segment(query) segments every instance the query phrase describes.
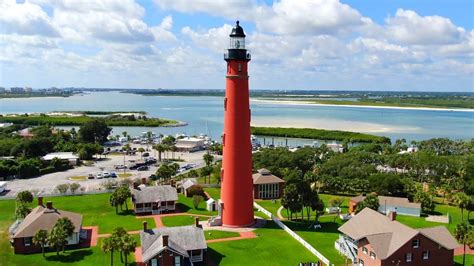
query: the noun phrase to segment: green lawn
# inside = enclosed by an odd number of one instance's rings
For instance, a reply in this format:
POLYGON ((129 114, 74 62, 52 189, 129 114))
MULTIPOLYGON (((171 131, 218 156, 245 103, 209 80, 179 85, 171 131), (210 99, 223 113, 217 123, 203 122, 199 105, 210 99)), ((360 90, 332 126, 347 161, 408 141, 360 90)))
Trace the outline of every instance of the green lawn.
POLYGON ((220 197, 220 188, 205 188, 204 190, 215 200, 219 199, 220 197))
POLYGON ((224 231, 216 230, 207 230, 209 231, 205 231, 205 236, 206 240, 220 239, 224 238, 239 237, 240 235, 239 233, 235 232, 224 231))
POLYGON ((193 199, 187 197, 182 194, 178 194, 179 200, 177 206, 181 211, 189 213, 198 214, 208 215, 212 216, 217 214, 217 212, 216 211, 212 212, 206 210, 206 201, 204 200, 200 203, 197 209, 195 209, 193 203, 193 199))
POLYGON ((284 231, 277 226, 272 222, 267 222, 266 226, 255 231, 258 235, 258 238, 226 242, 208 243, 208 254, 216 265, 296 265, 300 262, 314 262, 318 259, 284 231))
POLYGON ((161 219, 164 225, 170 227, 182 226, 189 225, 193 225, 195 222, 195 217, 199 217, 200 221, 207 221, 208 219, 209 218, 196 216, 188 215, 181 215, 179 216, 169 216, 161 217, 161 219))
MULTIPOLYGON (((115 208, 109 205, 109 198, 110 194, 96 194, 75 196, 45 197, 43 202, 52 201, 55 208, 78 213, 83 214, 83 226, 99 226, 99 234, 110 233, 116 227, 121 226, 129 231, 142 229, 142 225, 143 221, 147 221, 150 227, 155 227, 154 219, 151 218, 137 219, 132 210, 120 212, 119 208, 119 214, 115 214, 115 208)), ((14 218, 15 200, 2 200, 0 203, 0 230, 6 230, 10 224, 14 222, 14 218)), ((32 204, 33 208, 36 204, 36 198, 32 204)), ((131 201, 129 201, 128 206, 132 207, 131 201)))
MULTIPOLYGON (((82 265, 86 266, 91 265, 110 265, 110 254, 106 254, 101 251, 100 247, 102 239, 100 238, 96 247, 88 248, 84 249, 68 250, 64 253, 61 252, 59 258, 56 254, 56 252, 49 252, 46 254, 46 258, 43 258, 41 253, 25 255, 14 254, 8 241, 8 236, 6 235, 0 239, 0 265, 11 266, 33 265, 37 266, 74 265, 82 265)), ((120 257, 119 253, 114 253, 114 261, 115 265, 123 265, 120 261, 120 257)), ((134 262, 135 260, 134 256, 132 253, 127 261, 134 262)), ((135 263, 131 263, 128 265, 135 265, 135 263)), ((139 244, 139 238, 138 241, 138 246, 139 244)))
POLYGON ((299 222, 287 221, 283 221, 286 225, 310 244, 317 250, 333 263, 336 265, 340 265, 344 264, 344 260, 345 258, 338 253, 334 246, 335 241, 338 239, 340 233, 337 229, 341 226, 343 222, 338 218, 334 219, 335 217, 328 216, 324 217, 324 216, 319 219, 322 229, 315 229, 309 228, 309 224, 305 223, 301 224, 299 222))
MULTIPOLYGON (((319 197, 323 200, 325 207, 329 207, 330 205, 330 201, 335 198, 343 198, 344 200, 343 204, 341 206, 342 212, 347 214, 348 210, 348 206, 349 200, 352 197, 348 196, 344 196, 325 194, 319 194, 319 197)), ((281 205, 281 201, 276 199, 274 204, 271 200, 260 200, 262 201, 257 201, 257 203, 269 211, 275 216, 278 217, 277 215, 277 211, 281 205)), ((288 215, 286 209, 283 209, 281 213, 283 217, 288 218, 288 215)), ((310 217, 314 218, 316 213, 314 211, 310 211, 310 217)), ((304 214, 306 218, 307 213, 306 210, 303 210, 303 214, 304 214)), ((298 217, 300 217, 301 213, 298 213, 298 217)))
MULTIPOLYGON (((465 266, 474 265, 474 255, 466 255, 465 266)), ((459 266, 463 265, 462 264, 463 258, 462 254, 461 256, 455 256, 454 259, 454 265, 459 266)))

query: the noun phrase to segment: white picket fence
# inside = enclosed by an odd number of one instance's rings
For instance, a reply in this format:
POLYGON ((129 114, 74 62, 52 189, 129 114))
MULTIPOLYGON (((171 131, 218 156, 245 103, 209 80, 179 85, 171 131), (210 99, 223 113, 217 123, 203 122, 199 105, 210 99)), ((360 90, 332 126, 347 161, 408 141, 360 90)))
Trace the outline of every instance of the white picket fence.
POLYGON ((302 238, 289 228, 282 222, 277 218, 273 216, 270 212, 255 202, 254 203, 254 207, 269 217, 280 227, 284 230, 291 236, 304 246, 305 248, 317 257, 322 262, 326 265, 331 265, 329 260, 325 257, 312 246, 302 238))

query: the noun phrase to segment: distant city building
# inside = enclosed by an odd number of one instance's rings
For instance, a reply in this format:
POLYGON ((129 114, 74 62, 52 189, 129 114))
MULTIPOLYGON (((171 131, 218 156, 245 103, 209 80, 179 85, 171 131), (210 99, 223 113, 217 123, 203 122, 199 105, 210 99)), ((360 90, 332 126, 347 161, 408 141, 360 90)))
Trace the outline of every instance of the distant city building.
POLYGON ((0 93, 5 93, 5 91, 6 91, 4 87, 0 87, 0 93))
POLYGON ((50 161, 54 159, 55 158, 62 160, 60 161, 65 161, 69 163, 69 165, 73 166, 77 165, 79 161, 79 157, 71 152, 57 152, 53 153, 49 153, 42 157, 42 160, 46 161, 50 161))
POLYGON ((32 92, 32 88, 30 87, 25 87, 24 91, 27 93, 31 93, 32 92))
POLYGON ((192 138, 186 137, 188 138, 177 139, 176 144, 177 151, 182 152, 193 152, 198 151, 204 149, 205 144, 205 140, 204 139, 196 138, 192 138))
POLYGON ((12 94, 21 94, 25 92, 24 88, 20 87, 11 87, 10 90, 12 94))

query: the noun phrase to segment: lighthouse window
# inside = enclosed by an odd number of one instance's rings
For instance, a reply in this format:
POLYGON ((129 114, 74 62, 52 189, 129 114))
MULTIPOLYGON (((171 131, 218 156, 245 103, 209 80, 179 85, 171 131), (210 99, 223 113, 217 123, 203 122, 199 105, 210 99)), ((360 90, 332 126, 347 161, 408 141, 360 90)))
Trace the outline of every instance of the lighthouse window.
POLYGON ((238 71, 241 72, 242 72, 242 66, 239 62, 238 67, 238 71))
POLYGON ((224 101, 224 109, 226 112, 227 108, 227 98, 225 98, 224 101))

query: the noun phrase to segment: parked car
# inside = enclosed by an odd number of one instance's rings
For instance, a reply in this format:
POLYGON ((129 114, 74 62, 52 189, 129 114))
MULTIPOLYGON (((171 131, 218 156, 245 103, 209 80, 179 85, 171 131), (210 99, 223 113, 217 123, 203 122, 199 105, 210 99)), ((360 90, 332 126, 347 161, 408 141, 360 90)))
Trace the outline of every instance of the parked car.
POLYGON ((109 178, 110 177, 110 173, 108 172, 103 172, 102 174, 104 178, 109 178))
POLYGON ((96 177, 92 174, 89 174, 88 177, 88 179, 93 179, 96 177))
POLYGON ((110 175, 111 178, 117 178, 118 176, 115 172, 111 172, 110 175))
POLYGON ((115 169, 118 169, 116 170, 121 169, 127 169, 127 166, 123 165, 115 165, 115 169))
POLYGON ((148 152, 144 152, 142 155, 142 157, 148 157, 150 154, 148 152))
POLYGON ((136 169, 139 171, 145 171, 149 169, 149 167, 147 166, 141 166, 136 169))
POLYGON ((100 173, 98 174, 97 174, 96 178, 99 179, 100 179, 104 178, 102 174, 100 173))

